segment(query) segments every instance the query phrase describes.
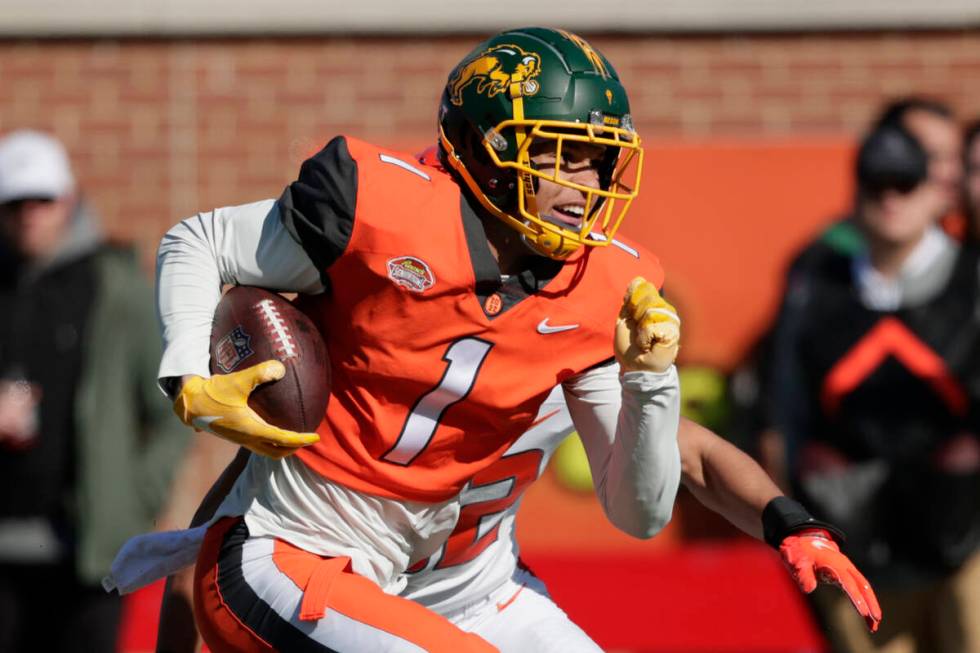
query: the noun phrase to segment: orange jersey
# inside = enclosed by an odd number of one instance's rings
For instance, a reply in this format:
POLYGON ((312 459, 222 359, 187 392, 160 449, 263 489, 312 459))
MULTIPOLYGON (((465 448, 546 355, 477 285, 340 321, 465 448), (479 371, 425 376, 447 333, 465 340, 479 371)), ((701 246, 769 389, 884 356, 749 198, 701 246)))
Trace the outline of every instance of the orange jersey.
MULTIPOLYGON (((455 496, 469 479, 495 461, 531 426, 540 405, 555 386, 567 378, 613 358, 613 329, 628 282, 639 274, 660 286, 664 276, 656 258, 634 245, 617 244, 588 250, 563 263, 544 260, 555 272, 541 288, 514 299, 513 293, 485 291, 488 248, 483 232, 453 179, 439 169, 420 164, 411 156, 392 152, 352 139, 336 139, 328 148, 345 148, 354 165, 356 195, 348 240, 323 271, 329 292, 306 299, 304 308, 320 326, 330 354, 333 378, 330 403, 319 429, 320 442, 297 453, 306 464, 329 479, 371 495, 435 503, 455 496)), ((311 192, 308 185, 297 188, 293 192, 311 192)), ((324 258, 311 252, 314 262, 324 258)))

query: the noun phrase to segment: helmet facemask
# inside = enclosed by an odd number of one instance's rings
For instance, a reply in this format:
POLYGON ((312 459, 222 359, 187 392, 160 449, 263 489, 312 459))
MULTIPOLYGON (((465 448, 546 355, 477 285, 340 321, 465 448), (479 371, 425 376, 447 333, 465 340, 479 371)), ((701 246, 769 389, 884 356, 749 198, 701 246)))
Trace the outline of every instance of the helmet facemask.
POLYGON ((517 205, 502 218, 511 226, 521 232, 530 246, 541 253, 556 258, 565 258, 583 245, 604 246, 610 242, 638 191, 638 182, 642 164, 642 153, 638 136, 633 132, 622 129, 555 121, 512 121, 503 122, 495 128, 497 132, 508 129, 526 132, 513 161, 501 159, 492 144, 493 136, 484 139, 484 145, 495 164, 503 170, 514 170, 519 182, 515 190, 517 205), (568 225, 540 212, 536 196, 542 181, 573 189, 582 195, 585 203, 582 219, 578 226, 568 225), (584 185, 573 180, 560 168, 568 158, 565 153, 576 143, 585 143, 603 148, 604 154, 594 163, 598 174, 598 186, 584 185), (543 147, 554 151, 553 162, 543 166, 533 163, 531 153, 543 147))

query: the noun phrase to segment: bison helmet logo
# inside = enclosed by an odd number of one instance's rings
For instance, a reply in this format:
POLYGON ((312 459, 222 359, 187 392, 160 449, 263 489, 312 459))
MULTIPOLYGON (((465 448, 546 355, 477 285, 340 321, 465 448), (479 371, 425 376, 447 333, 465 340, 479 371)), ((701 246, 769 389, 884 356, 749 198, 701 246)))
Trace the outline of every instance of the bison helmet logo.
POLYGON ((505 44, 492 47, 459 67, 448 83, 451 102, 458 106, 463 104, 462 92, 468 85, 475 84, 476 92, 492 97, 507 90, 514 76, 519 76, 524 82, 524 92, 532 96, 538 89, 538 83, 529 81, 539 75, 541 62, 539 54, 525 52, 519 46, 505 44))

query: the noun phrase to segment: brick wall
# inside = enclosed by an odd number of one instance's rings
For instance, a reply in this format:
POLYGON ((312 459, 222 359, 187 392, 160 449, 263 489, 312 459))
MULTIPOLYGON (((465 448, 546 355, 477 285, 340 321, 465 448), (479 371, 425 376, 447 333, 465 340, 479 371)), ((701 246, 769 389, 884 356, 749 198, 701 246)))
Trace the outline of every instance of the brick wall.
MULTIPOLYGON (((239 39, 192 41, 0 41, 0 132, 27 126, 51 130, 67 142, 85 189, 115 235, 136 240, 148 257, 166 226, 195 210, 275 196, 303 158, 333 133, 345 132, 387 144, 417 145, 431 140, 435 105, 448 69, 473 45, 470 36, 421 39, 239 39)), ((885 97, 919 91, 947 98, 965 118, 980 114, 980 31, 817 35, 642 37, 597 36, 592 39, 616 65, 632 93, 634 112, 648 141, 660 137, 712 138, 716 137, 763 138, 791 135, 839 136, 858 132, 885 97)))

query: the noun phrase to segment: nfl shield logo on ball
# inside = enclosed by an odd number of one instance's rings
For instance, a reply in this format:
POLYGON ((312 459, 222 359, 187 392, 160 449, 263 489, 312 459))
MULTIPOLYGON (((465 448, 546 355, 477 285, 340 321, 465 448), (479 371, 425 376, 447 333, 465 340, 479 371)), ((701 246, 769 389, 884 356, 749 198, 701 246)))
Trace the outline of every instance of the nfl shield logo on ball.
POLYGON ((250 346, 250 336, 246 334, 241 326, 237 326, 228 334, 221 339, 216 346, 215 356, 218 367, 225 373, 230 373, 245 359, 254 353, 250 346))
POLYGON ((425 262, 417 258, 409 256, 403 256, 387 260, 388 276, 399 286, 411 291, 421 293, 434 285, 435 279, 433 274, 425 262))

